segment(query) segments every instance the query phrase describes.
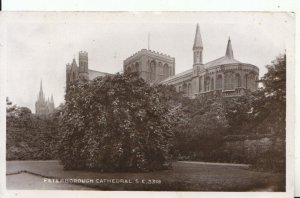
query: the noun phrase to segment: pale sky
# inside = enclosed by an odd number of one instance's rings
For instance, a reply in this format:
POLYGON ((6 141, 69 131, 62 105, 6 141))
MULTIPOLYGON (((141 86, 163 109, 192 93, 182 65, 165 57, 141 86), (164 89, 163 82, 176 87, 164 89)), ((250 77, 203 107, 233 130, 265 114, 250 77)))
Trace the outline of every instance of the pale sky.
POLYGON ((260 77, 266 72, 265 65, 269 64, 278 55, 286 50, 288 55, 294 44, 294 19, 292 14, 283 13, 235 12, 159 12, 153 13, 149 12, 91 13, 72 12, 64 13, 51 12, 46 13, 38 12, 34 13, 7 13, 2 25, 4 29, 1 43, 6 65, 7 79, 6 94, 14 104, 29 107, 34 113, 36 100, 39 91, 40 81, 43 80, 43 91, 48 98, 53 93, 55 105, 64 102, 65 82, 65 66, 75 57, 78 64, 78 51, 83 50, 89 52, 89 68, 103 72, 114 73, 122 71, 124 60, 139 50, 148 47, 148 33, 150 33, 150 49, 167 54, 175 58, 175 66, 176 74, 192 68, 192 49, 197 22, 200 26, 200 30, 204 47, 203 54, 204 63, 224 56, 228 39, 230 35, 235 59, 242 62, 254 64, 260 68, 260 77))

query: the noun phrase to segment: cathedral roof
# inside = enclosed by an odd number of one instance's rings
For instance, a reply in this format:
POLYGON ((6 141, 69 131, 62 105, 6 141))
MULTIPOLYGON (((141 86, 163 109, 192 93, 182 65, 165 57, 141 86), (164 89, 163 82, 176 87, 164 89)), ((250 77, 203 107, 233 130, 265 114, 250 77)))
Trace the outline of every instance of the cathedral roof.
POLYGON ((201 36, 200 31, 199 24, 197 24, 195 38, 194 37, 194 42, 193 49, 196 48, 203 48, 203 45, 201 36))
POLYGON ((219 58, 209 62, 204 65, 206 67, 204 68, 209 68, 215 66, 229 64, 241 63, 241 62, 235 59, 234 58, 231 42, 230 37, 228 40, 225 56, 219 58))
POLYGON ((108 73, 102 72, 101 72, 94 70, 90 70, 89 68, 88 73, 90 81, 91 80, 97 77, 101 76, 104 77, 102 76, 113 75, 108 73))
POLYGON ((228 64, 241 63, 241 62, 233 58, 231 58, 227 56, 222 56, 224 57, 221 57, 212 61, 208 62, 209 63, 204 64, 205 68, 207 68, 215 66, 228 64))
POLYGON ((171 76, 167 78, 162 81, 161 82, 161 83, 168 82, 175 80, 178 78, 190 77, 192 75, 193 71, 193 69, 188 69, 190 70, 187 70, 183 72, 177 74, 173 76, 171 76))

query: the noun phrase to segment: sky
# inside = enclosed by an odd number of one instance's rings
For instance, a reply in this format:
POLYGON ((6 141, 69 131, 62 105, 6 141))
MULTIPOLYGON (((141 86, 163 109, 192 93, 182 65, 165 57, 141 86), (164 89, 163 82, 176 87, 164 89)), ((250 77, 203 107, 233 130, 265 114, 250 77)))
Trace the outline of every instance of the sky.
POLYGON ((28 107, 34 112, 41 79, 46 97, 54 96, 55 107, 64 102, 65 86, 65 72, 66 64, 71 62, 74 57, 78 64, 78 51, 88 51, 90 69, 111 73, 121 72, 123 67, 123 60, 140 50, 148 48, 148 34, 150 34, 150 49, 175 57, 175 66, 176 74, 192 68, 192 49, 197 22, 200 26, 200 30, 204 47, 203 54, 204 63, 218 58, 225 55, 227 40, 231 38, 232 45, 235 59, 258 66, 260 70, 260 76, 266 73, 266 66, 278 55, 286 50, 287 54, 293 53, 294 35, 294 19, 292 14, 280 12, 169 12, 111 12, 105 13, 89 12, 67 12, 63 13, 55 12, 29 12, 25 13, 8 13, 2 21, 4 29, 1 36, 1 51, 6 68, 6 94, 15 105, 28 107))

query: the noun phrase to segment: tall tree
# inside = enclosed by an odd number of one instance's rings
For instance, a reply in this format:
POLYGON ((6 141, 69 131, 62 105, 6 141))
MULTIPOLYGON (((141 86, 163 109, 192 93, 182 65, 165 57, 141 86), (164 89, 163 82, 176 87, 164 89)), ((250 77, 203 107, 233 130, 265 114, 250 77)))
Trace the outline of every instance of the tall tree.
POLYGON ((102 171, 148 171, 163 168, 164 164, 169 161, 170 140, 173 136, 172 125, 172 120, 170 111, 171 107, 167 104, 167 99, 161 91, 165 89, 161 86, 155 87, 149 85, 142 79, 133 73, 127 73, 123 74, 117 74, 113 76, 101 77, 89 82, 79 82, 70 86, 66 96, 66 103, 64 113, 62 119, 62 128, 63 138, 61 144, 61 159, 66 168, 73 169, 96 169, 102 171))

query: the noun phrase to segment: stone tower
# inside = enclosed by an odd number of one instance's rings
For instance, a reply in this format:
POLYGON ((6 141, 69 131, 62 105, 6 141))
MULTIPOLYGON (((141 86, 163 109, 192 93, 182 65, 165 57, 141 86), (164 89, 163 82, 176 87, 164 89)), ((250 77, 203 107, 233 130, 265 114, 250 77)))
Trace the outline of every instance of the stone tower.
POLYGON ((78 71, 79 79, 82 80, 89 80, 88 67, 88 53, 84 51, 80 51, 79 54, 79 73, 78 71))
POLYGON ((175 58, 165 54, 150 50, 144 49, 142 49, 126 59, 123 63, 123 67, 124 71, 129 72, 138 72, 139 76, 145 80, 147 82, 151 84, 155 84, 158 83, 167 78, 175 75, 175 58))
POLYGON ((199 89, 199 80, 198 76, 200 72, 204 70, 203 59, 203 47, 202 38, 201 36, 199 24, 197 24, 193 47, 192 49, 193 51, 193 67, 192 84, 187 86, 191 86, 192 87, 187 87, 188 93, 189 91, 188 95, 192 95, 197 93, 199 89))

